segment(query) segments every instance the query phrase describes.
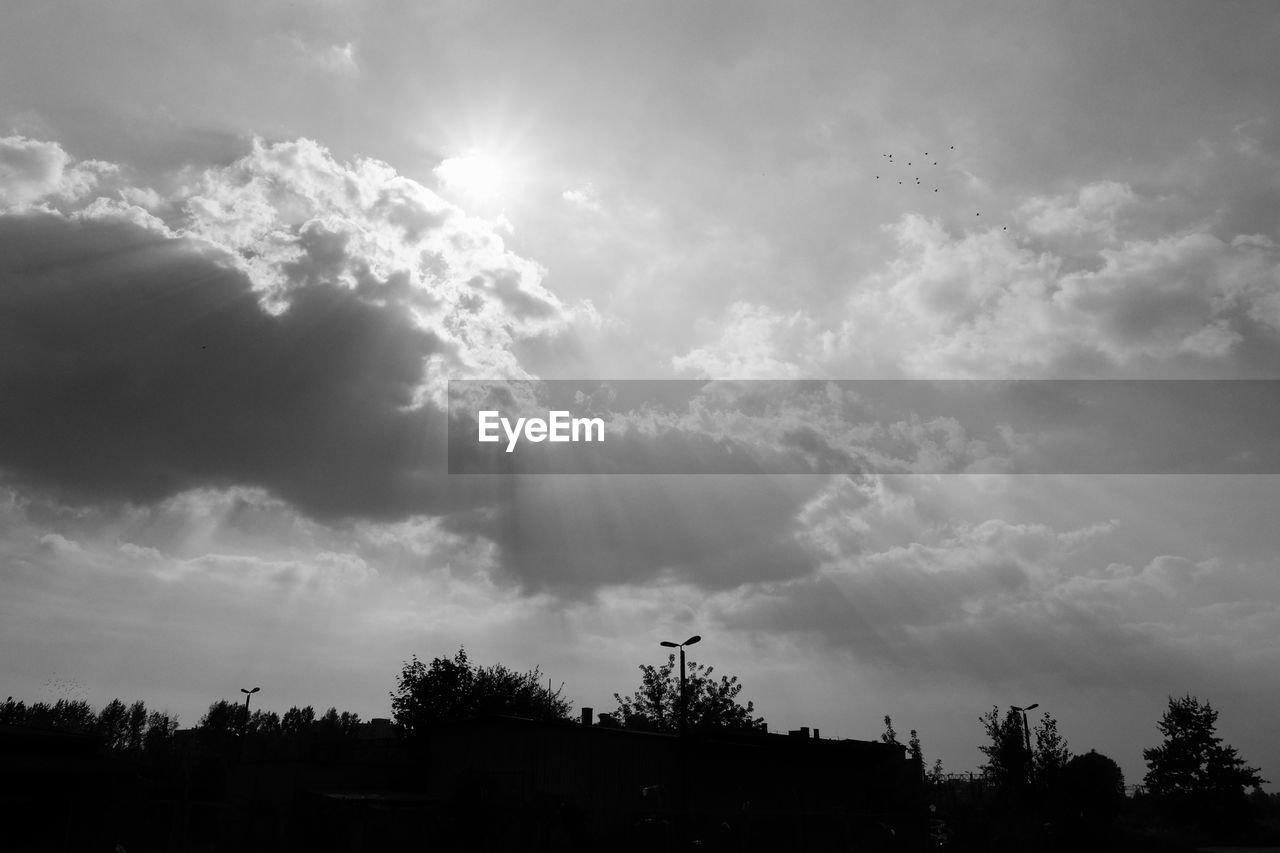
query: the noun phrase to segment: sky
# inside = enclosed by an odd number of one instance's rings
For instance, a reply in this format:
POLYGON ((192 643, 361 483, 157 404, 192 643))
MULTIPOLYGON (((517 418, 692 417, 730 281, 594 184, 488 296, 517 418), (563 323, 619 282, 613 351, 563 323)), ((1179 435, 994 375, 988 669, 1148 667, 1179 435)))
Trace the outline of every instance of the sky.
MULTIPOLYGON (((210 703, 259 684, 262 708, 311 704, 385 717, 401 663, 467 649, 473 660, 541 670, 577 706, 609 711, 639 684, 638 666, 665 660, 659 641, 704 636, 689 658, 735 676, 774 730, 816 726, 827 736, 878 738, 886 713, 951 772, 978 768, 984 711, 1035 702, 1054 715, 1073 752, 1104 751, 1137 783, 1168 697, 1193 693, 1220 710, 1219 732, 1269 778, 1280 779, 1280 532, 1280 477, 1265 473, 1012 473, 963 465, 940 473, 468 477, 448 474, 442 413, 448 379, 913 380, 925 379, 1280 380, 1280 14, 1268 3, 1144 0, 1132 2, 472 3, 316 0, 123 3, 7 3, 0 39, 0 654, 0 693, 33 700, 141 698, 193 725, 210 703)), ((968 438, 947 425, 906 434, 934 448, 968 438)), ((827 410, 823 430, 853 429, 827 410)))

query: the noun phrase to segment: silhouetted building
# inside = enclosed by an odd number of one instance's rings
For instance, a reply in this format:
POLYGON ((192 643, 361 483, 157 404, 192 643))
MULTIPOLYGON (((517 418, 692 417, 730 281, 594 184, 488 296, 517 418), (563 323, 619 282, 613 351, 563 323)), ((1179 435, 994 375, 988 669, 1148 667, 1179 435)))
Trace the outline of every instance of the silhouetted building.
POLYGON ((352 853, 368 850, 505 851, 641 850, 645 853, 684 850, 697 838, 707 851, 923 850, 928 839, 919 763, 908 760, 902 747, 864 741, 820 739, 802 729, 785 736, 762 732, 692 732, 685 737, 612 726, 488 717, 437 725, 420 739, 406 740, 388 720, 371 720, 352 733, 239 734, 186 732, 162 755, 128 757, 106 751, 95 737, 57 732, 0 729, 0 759, 4 769, 0 800, 22 845, 5 849, 75 850, 109 849, 119 842, 131 853, 172 850, 352 853))
POLYGON ((817 739, 803 729, 791 736, 754 732, 700 732, 683 737, 614 727, 489 717, 439 727, 431 734, 427 762, 427 791, 436 798, 457 804, 458 814, 470 814, 479 835, 476 849, 519 849, 526 830, 552 842, 572 845, 578 839, 605 841, 648 851, 673 849, 695 837, 714 850, 719 844, 733 850, 919 850, 927 846, 927 816, 920 770, 900 746, 866 741, 817 739))

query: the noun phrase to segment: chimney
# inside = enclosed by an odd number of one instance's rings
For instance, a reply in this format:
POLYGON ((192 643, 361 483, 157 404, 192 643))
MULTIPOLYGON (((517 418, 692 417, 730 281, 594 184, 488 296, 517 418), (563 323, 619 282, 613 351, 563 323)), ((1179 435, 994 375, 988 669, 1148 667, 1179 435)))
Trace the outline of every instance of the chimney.
POLYGON ((809 728, 803 726, 799 728, 800 733, 800 737, 808 739, 809 735, 809 728))
POLYGON ((583 707, 581 710, 581 723, 585 726, 591 726, 593 719, 593 708, 589 707, 583 707))
POLYGON ((819 733, 819 729, 814 727, 813 732, 813 740, 814 738, 816 740, 820 738, 819 733))

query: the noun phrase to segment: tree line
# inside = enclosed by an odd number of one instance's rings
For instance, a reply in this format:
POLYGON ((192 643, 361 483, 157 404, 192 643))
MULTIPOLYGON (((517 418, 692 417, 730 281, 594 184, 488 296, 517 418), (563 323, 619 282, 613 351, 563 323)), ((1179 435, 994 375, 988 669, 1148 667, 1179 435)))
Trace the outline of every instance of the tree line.
MULTIPOLYGON (((1139 807, 1169 825, 1217 833, 1247 827, 1260 810, 1275 813, 1277 804, 1260 789, 1268 781, 1217 733, 1218 711, 1194 695, 1170 696, 1157 728, 1164 740, 1142 752, 1147 769, 1134 795, 1139 807)), ((1045 711, 1031 732, 1022 709, 1010 708, 1003 714, 995 707, 978 718, 988 741, 979 747, 986 759, 980 775, 1009 804, 1074 825, 1105 825, 1126 808, 1125 779, 1118 763, 1094 750, 1074 755, 1053 716, 1045 711)))
POLYGON ((53 703, 35 702, 29 705, 10 696, 0 707, 0 725, 6 725, 58 730, 99 737, 105 747, 113 751, 131 753, 157 753, 167 751, 178 725, 177 717, 165 711, 149 710, 141 699, 128 704, 117 698, 112 700, 99 711, 83 700, 60 699, 53 703))
MULTIPOLYGON (((1022 709, 993 707, 977 719, 987 739, 979 748, 985 759, 979 775, 989 787, 1025 801, 1059 799, 1081 814, 1114 815, 1125 798, 1124 777, 1116 761, 1095 751, 1073 755, 1052 714, 1044 712, 1030 732, 1022 709)), ((1247 811, 1246 791, 1267 781, 1215 732, 1219 713, 1208 703, 1188 695, 1171 698, 1157 727, 1164 741, 1142 752, 1147 765, 1142 788, 1171 817, 1222 823, 1236 820, 1247 811)), ((416 657, 404 663, 390 697, 395 729, 411 739, 441 722, 495 713, 550 721, 571 719, 572 706, 560 687, 555 689, 538 667, 521 672, 500 664, 477 665, 462 647, 454 654, 425 662, 416 657)), ((171 749, 178 726, 177 716, 114 698, 99 711, 82 700, 26 703, 9 697, 0 707, 0 724, 55 729, 94 735, 111 751, 139 754, 163 753, 171 749)), ((260 741, 308 734, 326 739, 355 737, 361 723, 359 715, 332 707, 319 715, 312 706, 295 706, 281 714, 261 708, 250 712, 239 702, 216 700, 194 727, 209 744, 245 736, 260 741)), ((736 676, 716 675, 714 668, 689 661, 686 670, 686 724, 690 730, 760 731, 764 725, 751 701, 741 702, 742 685, 736 676)), ((679 726, 680 680, 674 653, 661 665, 641 665, 638 689, 628 695, 614 693, 617 709, 602 716, 604 724, 657 732, 675 732, 679 726)), ((927 781, 937 787, 947 780, 940 758, 927 767, 919 733, 912 728, 906 744, 901 743, 890 716, 885 715, 881 742, 902 746, 927 781)))
POLYGON ((361 721, 358 714, 346 711, 340 712, 333 706, 318 717, 313 706, 293 706, 282 715, 272 711, 260 709, 247 713, 244 704, 219 699, 211 704, 196 726, 199 731, 214 736, 248 735, 261 738, 266 737, 315 734, 343 737, 355 736, 361 721))
MULTIPOLYGON (((141 699, 128 704, 116 697, 98 711, 87 701, 60 699, 53 703, 15 701, 11 695, 0 707, 0 725, 18 726, 94 736, 100 740, 103 747, 113 752, 143 754, 165 753, 171 749, 179 723, 178 717, 166 711, 149 710, 141 699)), ((227 700, 215 700, 194 727, 206 741, 245 736, 265 738, 310 734, 326 737, 355 737, 361 722, 359 715, 332 707, 318 716, 313 706, 292 707, 282 715, 273 711, 257 709, 248 714, 243 704, 227 700)))
MULTIPOLYGON (((522 673, 498 664, 483 666, 474 665, 462 647, 452 658, 438 657, 426 664, 416 657, 405 663, 391 697, 394 719, 401 730, 412 734, 434 723, 488 714, 510 715, 542 720, 570 720, 573 705, 562 695, 562 687, 553 689, 537 667, 522 673)), ((764 721, 754 714, 754 704, 737 700, 744 687, 735 675, 715 677, 714 667, 686 661, 686 724, 690 729, 757 730, 764 721)), ((671 654, 662 666, 640 665, 641 684, 629 697, 615 693, 616 711, 602 714, 604 724, 657 732, 674 732, 678 729, 680 688, 675 654, 671 654)))

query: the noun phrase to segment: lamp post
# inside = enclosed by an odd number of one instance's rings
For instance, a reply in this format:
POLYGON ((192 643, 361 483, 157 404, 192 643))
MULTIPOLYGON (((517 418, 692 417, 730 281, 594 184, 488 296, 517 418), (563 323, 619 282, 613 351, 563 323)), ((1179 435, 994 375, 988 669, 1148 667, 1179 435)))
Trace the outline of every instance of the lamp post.
POLYGON ((1027 771, 1029 784, 1033 781, 1033 755, 1031 747, 1030 733, 1027 712, 1038 708, 1038 703, 1032 703, 1024 708, 1016 706, 1011 706, 1013 710, 1021 713, 1022 718, 1026 752, 1028 764, 1027 771))
POLYGON ((259 691, 261 687, 255 687, 250 690, 242 688, 239 690, 246 695, 245 703, 246 715, 242 734, 246 734, 249 722, 249 709, 250 697, 259 691))
POLYGON ((695 644, 701 640, 700 635, 694 635, 682 643, 677 643, 669 641, 661 641, 660 646, 671 648, 678 648, 680 653, 680 685, 679 730, 682 736, 686 731, 686 692, 685 647, 695 644))

